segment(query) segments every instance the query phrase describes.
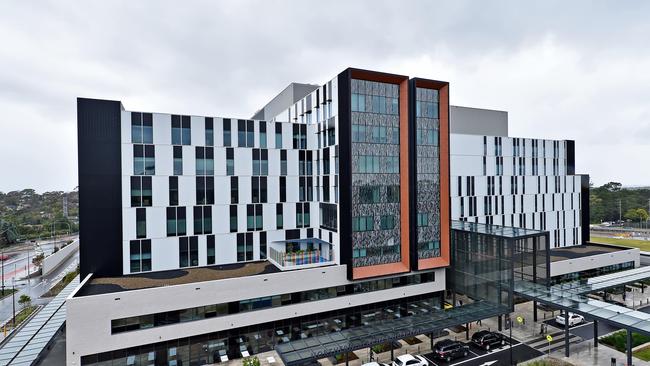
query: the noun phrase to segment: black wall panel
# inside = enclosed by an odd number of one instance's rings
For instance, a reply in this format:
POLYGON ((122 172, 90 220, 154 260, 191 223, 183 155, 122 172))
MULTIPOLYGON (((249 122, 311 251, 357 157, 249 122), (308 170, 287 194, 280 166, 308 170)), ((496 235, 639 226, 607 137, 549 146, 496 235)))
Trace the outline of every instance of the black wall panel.
POLYGON ((77 98, 79 202, 80 238, 80 270, 82 279, 91 272, 96 276, 114 276, 122 274, 122 241, 121 176, 121 102, 113 101, 77 98))

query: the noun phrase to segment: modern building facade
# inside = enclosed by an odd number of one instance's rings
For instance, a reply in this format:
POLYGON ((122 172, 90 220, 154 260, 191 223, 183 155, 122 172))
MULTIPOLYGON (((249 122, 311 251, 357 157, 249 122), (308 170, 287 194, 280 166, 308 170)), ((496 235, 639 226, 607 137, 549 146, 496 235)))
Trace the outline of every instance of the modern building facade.
POLYGON ((570 140, 549 140, 509 137, 507 116, 506 112, 452 106, 451 141, 451 181, 452 219, 465 221, 549 231, 552 248, 585 244, 589 239, 589 217, 588 202, 589 176, 575 174, 575 143, 570 140))
POLYGON ((548 232, 553 247, 581 244, 585 241, 583 177, 573 175, 573 142, 508 138, 506 113, 449 106, 449 83, 358 69, 347 69, 322 85, 291 84, 249 119, 126 111, 120 102, 78 98, 81 286, 67 301, 67 363, 77 365, 198 365, 270 350, 276 345, 412 316, 442 307, 451 257, 451 220, 519 227, 548 232))

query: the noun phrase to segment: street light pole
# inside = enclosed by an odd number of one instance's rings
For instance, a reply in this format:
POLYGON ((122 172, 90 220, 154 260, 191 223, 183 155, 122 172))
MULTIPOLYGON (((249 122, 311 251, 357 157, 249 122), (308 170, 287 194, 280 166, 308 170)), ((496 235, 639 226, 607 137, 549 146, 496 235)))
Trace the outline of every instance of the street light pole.
MULTIPOLYGON (((12 278, 12 312, 13 310, 12 325, 12 326, 14 330, 16 326, 15 321, 16 323, 15 302, 15 272, 14 270, 14 275, 12 278)), ((14 264, 14 267, 16 267, 16 264, 14 264)))
POLYGON ((2 288, 2 296, 4 297, 5 292, 4 277, 4 251, 2 251, 1 254, 1 264, 2 288))

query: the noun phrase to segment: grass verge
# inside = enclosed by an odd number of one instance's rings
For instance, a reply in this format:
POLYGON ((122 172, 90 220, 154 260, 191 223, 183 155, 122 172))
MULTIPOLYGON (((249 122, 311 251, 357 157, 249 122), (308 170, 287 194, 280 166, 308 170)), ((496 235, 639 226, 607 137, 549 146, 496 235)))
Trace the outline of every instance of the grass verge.
POLYGON ((598 243, 616 245, 629 247, 638 248, 643 251, 650 251, 650 241, 641 240, 635 239, 627 239, 607 237, 595 236, 591 236, 590 239, 591 242, 598 243))
POLYGON ((11 294, 19 291, 17 289, 5 288, 4 292, 3 294, 0 290, 0 300, 1 300, 7 297, 13 295, 11 294))
POLYGON ((650 346, 648 346, 643 348, 642 348, 633 352, 633 356, 645 361, 650 361, 650 346))
POLYGON ((40 297, 52 297, 57 295, 76 277, 79 273, 79 267, 74 271, 68 272, 61 281, 60 281, 55 285, 48 291, 40 297))

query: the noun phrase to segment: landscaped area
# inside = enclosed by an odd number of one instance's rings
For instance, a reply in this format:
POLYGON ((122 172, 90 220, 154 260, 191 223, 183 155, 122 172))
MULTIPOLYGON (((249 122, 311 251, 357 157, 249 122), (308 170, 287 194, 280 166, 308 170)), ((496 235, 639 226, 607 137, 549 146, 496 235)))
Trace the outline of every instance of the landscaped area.
POLYGON ((554 358, 547 358, 545 359, 537 360, 524 364, 527 366, 572 366, 574 365, 565 361, 554 358))
MULTIPOLYGON (((600 338, 600 342, 613 348, 621 352, 626 352, 626 331, 619 331, 604 337, 600 338)), ((632 348, 636 347, 645 343, 650 342, 650 337, 648 336, 636 333, 632 333, 632 348)))
POLYGON ((640 349, 633 352, 633 356, 645 361, 650 361, 650 346, 646 346, 646 347, 640 349))
POLYGON ((16 292, 19 290, 9 288, 5 288, 4 291, 0 291, 0 300, 12 295, 12 293, 16 292))
POLYGON ((65 288, 79 273, 79 268, 77 267, 78 268, 74 271, 69 272, 65 275, 61 281, 60 281, 44 294, 40 297, 51 297, 55 296, 65 288))
POLYGON ((650 251, 650 241, 634 239, 629 239, 608 237, 596 236, 591 236, 590 241, 594 243, 610 244, 615 245, 638 248, 643 251, 650 251))

